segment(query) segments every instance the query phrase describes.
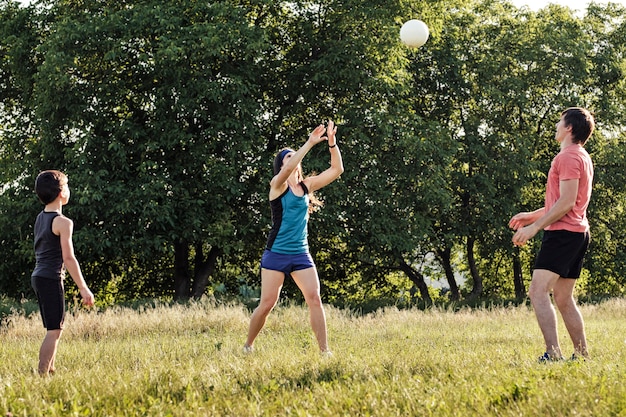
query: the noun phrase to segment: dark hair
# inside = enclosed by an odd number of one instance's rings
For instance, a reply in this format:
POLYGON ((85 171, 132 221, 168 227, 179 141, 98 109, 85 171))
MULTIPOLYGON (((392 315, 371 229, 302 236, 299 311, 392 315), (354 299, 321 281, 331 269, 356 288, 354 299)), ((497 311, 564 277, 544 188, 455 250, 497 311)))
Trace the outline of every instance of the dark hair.
POLYGON ((289 148, 284 148, 279 151, 279 153, 275 156, 273 166, 273 174, 276 175, 279 173, 282 167, 283 162, 284 158, 287 154, 291 152, 295 152, 295 151, 289 148))
MULTIPOLYGON (((282 148, 279 152, 274 158, 273 167, 273 172, 276 176, 280 171, 282 167, 284 158, 289 152, 296 152, 289 148, 282 148)), ((323 202, 317 198, 313 192, 309 192, 309 214, 315 211, 323 206, 323 202)), ((300 173, 301 180, 304 179, 301 171, 300 173)))
POLYGON ((591 112, 584 108, 578 107, 572 107, 565 110, 561 113, 566 126, 570 126, 573 138, 573 142, 584 145, 594 131, 595 125, 594 117, 591 112))
POLYGON ((35 182, 35 192, 42 203, 46 205, 54 201, 62 190, 63 185, 67 184, 68 179, 65 174, 57 170, 48 170, 40 173, 38 175, 35 182))

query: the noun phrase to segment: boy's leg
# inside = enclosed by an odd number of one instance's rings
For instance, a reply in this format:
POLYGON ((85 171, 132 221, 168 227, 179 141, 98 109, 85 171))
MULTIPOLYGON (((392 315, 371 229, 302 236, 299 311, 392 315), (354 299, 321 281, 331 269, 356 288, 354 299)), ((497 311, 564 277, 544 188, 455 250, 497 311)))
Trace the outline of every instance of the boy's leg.
POLYGON ((562 356, 560 349, 558 337, 556 312, 550 298, 550 294, 559 278, 559 274, 543 269, 534 269, 532 279, 528 294, 531 300, 540 329, 543 335, 546 347, 546 352, 553 358, 561 358, 562 356))
POLYGON ((58 329, 56 330, 48 330, 41 346, 39 354, 39 360, 38 371, 40 375, 48 375, 53 368, 54 362, 59 340, 61 336, 62 330, 58 329))
POLYGON ((38 370, 40 374, 46 375, 54 371, 54 365, 58 342, 61 336, 64 321, 65 311, 65 307, 64 288, 62 280, 53 280, 42 278, 32 277, 31 282, 36 293, 44 327, 48 330, 40 348, 38 370))
POLYGON ((573 291, 575 287, 576 279, 559 278, 555 285, 553 294, 555 302, 560 312, 571 339, 574 346, 575 353, 584 357, 588 356, 586 337, 583 318, 573 296, 573 291))
POLYGON ((329 351, 327 339, 327 331, 325 313, 322 303, 320 293, 320 284, 316 268, 314 267, 292 272, 291 274, 294 280, 302 292, 310 311, 310 320, 312 328, 318 342, 319 347, 322 352, 329 351))

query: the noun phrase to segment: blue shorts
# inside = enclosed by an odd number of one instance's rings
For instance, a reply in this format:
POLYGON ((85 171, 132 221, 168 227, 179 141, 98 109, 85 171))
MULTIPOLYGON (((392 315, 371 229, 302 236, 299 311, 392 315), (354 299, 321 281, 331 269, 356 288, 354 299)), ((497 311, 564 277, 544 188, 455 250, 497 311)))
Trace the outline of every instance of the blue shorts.
POLYGON ((48 330, 56 330, 63 329, 65 310, 65 298, 63 281, 60 279, 51 279, 34 276, 30 278, 32 286, 36 294, 44 327, 48 330))
POLYGON ((296 271, 316 267, 309 252, 295 255, 289 254, 279 254, 266 249, 262 256, 261 263, 261 267, 270 270, 274 270, 283 272, 286 274, 296 271))
POLYGON ((579 278, 583 264, 583 260, 589 246, 590 240, 590 236, 589 232, 573 232, 565 230, 556 230, 552 231, 544 231, 541 247, 534 264, 534 269, 541 269, 548 270, 557 274, 562 278, 570 278, 575 279, 579 278))

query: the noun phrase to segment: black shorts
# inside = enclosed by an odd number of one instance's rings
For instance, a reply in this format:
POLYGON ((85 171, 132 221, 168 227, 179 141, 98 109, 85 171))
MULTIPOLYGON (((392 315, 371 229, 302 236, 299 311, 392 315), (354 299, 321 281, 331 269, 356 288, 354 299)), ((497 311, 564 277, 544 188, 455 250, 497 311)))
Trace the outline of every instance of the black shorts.
POLYGON ((565 230, 555 230, 553 231, 544 231, 541 247, 534 264, 534 269, 541 269, 548 270, 557 274, 563 278, 569 278, 576 279, 580 277, 584 257, 589 246, 590 240, 590 236, 589 232, 573 232, 565 230))
POLYGON ((63 329, 64 318, 65 314, 65 303, 64 286, 62 280, 58 280, 33 276, 31 279, 31 284, 36 294, 44 327, 48 330, 56 330, 63 329))

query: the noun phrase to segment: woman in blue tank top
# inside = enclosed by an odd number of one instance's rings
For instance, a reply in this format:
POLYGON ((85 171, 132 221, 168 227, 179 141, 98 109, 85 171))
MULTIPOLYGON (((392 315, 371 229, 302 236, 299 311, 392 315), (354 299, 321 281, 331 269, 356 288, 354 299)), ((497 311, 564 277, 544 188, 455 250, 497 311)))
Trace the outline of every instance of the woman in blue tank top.
POLYGON ((261 296, 259 305, 252 314, 247 338, 244 348, 244 352, 252 352, 255 339, 263 327, 269 314, 277 303, 286 273, 290 274, 301 291, 309 308, 311 325, 322 353, 329 354, 330 350, 328 345, 325 314, 320 295, 320 283, 316 267, 309 252, 307 234, 307 224, 311 208, 320 205, 312 193, 335 181, 344 171, 341 155, 336 143, 336 128, 333 122, 329 120, 327 127, 320 125, 311 132, 305 144, 296 151, 284 148, 274 159, 274 176, 270 183, 269 197, 272 217, 272 225, 261 262, 261 296), (303 178, 301 162, 307 153, 316 145, 323 142, 327 142, 330 154, 330 167, 318 175, 303 178))

